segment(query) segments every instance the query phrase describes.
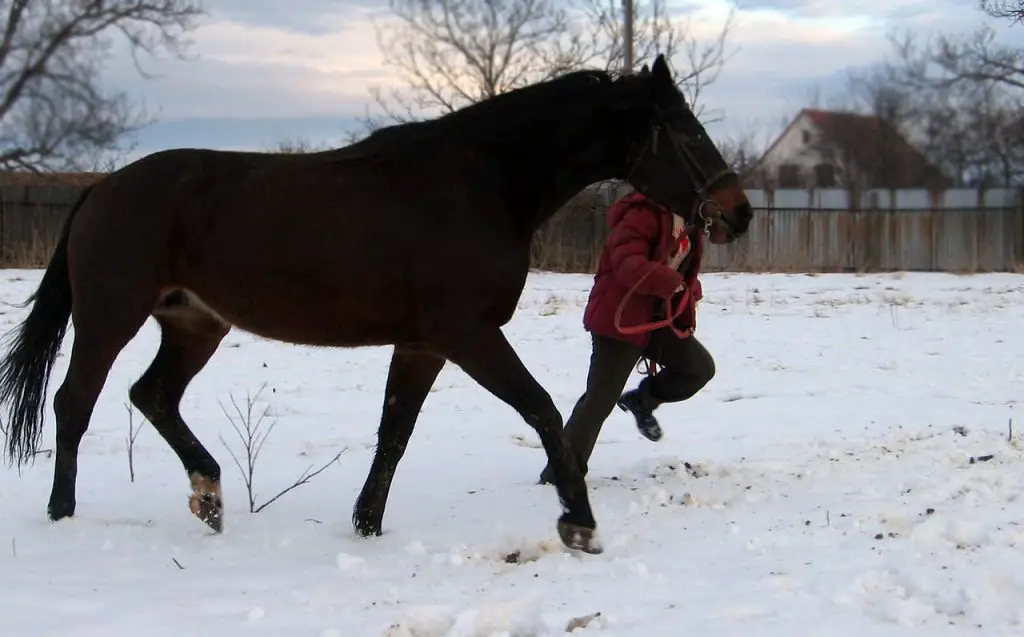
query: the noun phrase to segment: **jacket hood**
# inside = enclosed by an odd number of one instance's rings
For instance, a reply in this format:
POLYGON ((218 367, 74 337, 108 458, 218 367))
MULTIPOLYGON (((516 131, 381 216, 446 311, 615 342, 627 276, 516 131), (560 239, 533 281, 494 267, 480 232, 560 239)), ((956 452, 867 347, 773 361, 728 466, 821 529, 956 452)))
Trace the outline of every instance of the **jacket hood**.
POLYGON ((635 205, 645 205, 656 209, 661 212, 667 212, 667 209, 663 207, 639 192, 633 192, 622 197, 609 209, 607 222, 610 228, 621 222, 626 213, 635 205))

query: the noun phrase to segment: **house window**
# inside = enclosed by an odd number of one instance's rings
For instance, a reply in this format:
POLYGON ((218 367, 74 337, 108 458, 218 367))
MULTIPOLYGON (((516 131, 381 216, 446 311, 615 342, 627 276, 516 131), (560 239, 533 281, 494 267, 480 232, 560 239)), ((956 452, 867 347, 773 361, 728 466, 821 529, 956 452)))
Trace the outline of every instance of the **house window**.
POLYGON ((836 183, 835 167, 829 164, 817 164, 814 168, 816 188, 831 188, 835 187, 836 183))
POLYGON ((800 188, 800 173, 799 166, 792 164, 783 164, 778 167, 778 188, 800 188))
POLYGON ((806 130, 802 131, 802 140, 805 145, 807 145, 811 143, 811 135, 810 131, 806 130))

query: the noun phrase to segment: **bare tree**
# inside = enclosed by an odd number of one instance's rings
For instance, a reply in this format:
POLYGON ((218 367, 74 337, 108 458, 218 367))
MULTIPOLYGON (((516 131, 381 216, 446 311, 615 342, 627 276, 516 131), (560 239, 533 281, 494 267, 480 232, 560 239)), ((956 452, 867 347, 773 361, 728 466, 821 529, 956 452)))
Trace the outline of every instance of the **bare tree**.
POLYGON ((718 146, 723 156, 732 168, 737 171, 744 184, 748 188, 763 188, 768 186, 769 177, 759 165, 760 160, 766 151, 770 142, 770 136, 765 134, 763 128, 753 125, 742 128, 731 135, 724 137, 718 142, 718 146))
MULTIPOLYGON (((903 89, 915 95, 921 105, 916 118, 923 131, 923 143, 934 160, 944 165, 960 186, 1016 186, 1024 182, 1024 46, 998 43, 996 29, 984 25, 964 34, 942 34, 923 40, 910 33, 890 36, 895 54, 892 66, 898 69, 903 89)), ((998 13, 1011 11, 1013 2, 982 2, 984 12, 1000 17, 1010 17, 998 13)))
POLYGON ((1024 24, 1024 0, 980 0, 980 8, 989 15, 996 18, 1004 19, 1008 19, 1017 24, 1024 24))
MULTIPOLYGON (((388 120, 403 122, 446 113, 515 88, 585 67, 621 70, 624 50, 621 31, 622 15, 621 0, 570 0, 567 6, 555 0, 389 0, 394 19, 375 25, 385 65, 395 70, 403 87, 386 94, 377 87, 370 92, 388 120)), ((701 93, 717 78, 730 53, 726 43, 736 15, 730 12, 719 34, 710 42, 699 42, 692 34, 689 21, 671 18, 665 0, 634 0, 636 19, 634 34, 635 61, 638 66, 661 52, 672 61, 681 53, 687 67, 676 70, 679 82, 697 113, 702 113, 701 93)), ((365 128, 372 130, 381 124, 366 117, 365 128)))
POLYGON ((300 154, 317 152, 329 149, 330 145, 323 143, 315 143, 307 139, 300 137, 293 137, 283 139, 269 147, 267 151, 286 154, 300 154))
POLYGON ((169 51, 173 56, 184 57, 187 49, 186 35, 202 12, 198 0, 78 0, 72 1, 0 0, 0 13, 6 14, 0 32, 0 170, 34 170, 75 169, 96 159, 100 153, 115 149, 122 137, 148 123, 139 110, 132 108, 126 95, 104 89, 99 78, 117 38, 127 44, 139 73, 146 75, 139 65, 139 55, 169 51))
MULTIPOLYGON (((705 124, 721 120, 723 115, 719 109, 708 110, 702 100, 702 93, 718 79, 728 59, 735 52, 728 47, 728 36, 735 24, 736 15, 735 8, 731 9, 717 33, 710 40, 702 41, 693 36, 693 24, 691 16, 675 17, 669 11, 666 0, 632 0, 634 19, 633 37, 634 59, 637 67, 650 62, 660 53, 664 53, 677 79, 677 83, 686 95, 692 109, 705 124), (676 61, 681 55, 683 64, 677 66, 676 61)), ((624 22, 624 9, 622 0, 570 0, 580 16, 577 29, 583 35, 579 53, 571 68, 594 66, 608 70, 620 70, 624 59, 625 43, 622 26, 624 22)))
POLYGON ((395 70, 406 89, 394 91, 389 95, 399 108, 392 107, 376 89, 374 98, 390 117, 397 121, 414 120, 423 111, 441 114, 553 75, 570 67, 577 55, 578 37, 570 32, 571 24, 566 10, 559 7, 555 0, 388 0, 394 20, 388 25, 375 24, 384 64, 395 70))
POLYGON ((898 63, 905 70, 904 79, 910 87, 930 89, 946 88, 959 84, 995 83, 1014 91, 1024 90, 1024 48, 1000 43, 996 41, 997 32, 990 26, 984 25, 967 34, 941 34, 922 40, 909 31, 889 35, 898 63))

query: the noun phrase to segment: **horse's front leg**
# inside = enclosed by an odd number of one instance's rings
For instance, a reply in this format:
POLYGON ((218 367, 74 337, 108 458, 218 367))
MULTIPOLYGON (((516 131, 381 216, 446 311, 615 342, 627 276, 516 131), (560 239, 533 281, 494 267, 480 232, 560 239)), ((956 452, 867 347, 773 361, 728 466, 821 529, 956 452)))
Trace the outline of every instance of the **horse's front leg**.
POLYGON ((393 478, 414 429, 419 413, 432 385, 446 362, 445 358, 422 351, 396 346, 391 360, 378 436, 378 442, 374 458, 366 480, 354 507, 352 521, 356 531, 362 536, 381 535, 383 515, 393 478))

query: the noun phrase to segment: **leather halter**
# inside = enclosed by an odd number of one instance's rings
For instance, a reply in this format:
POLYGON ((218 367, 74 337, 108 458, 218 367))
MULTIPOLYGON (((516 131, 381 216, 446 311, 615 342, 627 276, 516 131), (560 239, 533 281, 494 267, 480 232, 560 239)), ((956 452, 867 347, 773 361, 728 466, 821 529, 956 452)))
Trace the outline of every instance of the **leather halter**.
MULTIPOLYGON (((705 236, 710 236, 712 220, 705 212, 705 207, 710 204, 719 205, 710 198, 709 191, 714 185, 726 177, 738 174, 731 168, 727 167, 709 176, 691 151, 690 146, 694 140, 670 128, 661 120, 665 114, 659 109, 657 113, 658 120, 651 126, 651 133, 646 142, 637 155, 627 176, 627 182, 631 179, 645 153, 650 152, 653 156, 658 153, 660 138, 663 133, 667 136, 674 150, 682 156, 684 168, 696 196, 689 218, 684 218, 689 226, 696 220, 700 219, 703 223, 705 236)), ((636 186, 637 190, 646 195, 646 185, 636 186)), ((667 203, 659 201, 662 206, 672 209, 667 203)))

